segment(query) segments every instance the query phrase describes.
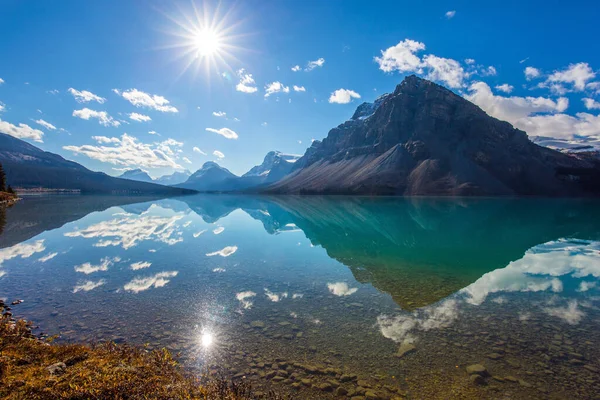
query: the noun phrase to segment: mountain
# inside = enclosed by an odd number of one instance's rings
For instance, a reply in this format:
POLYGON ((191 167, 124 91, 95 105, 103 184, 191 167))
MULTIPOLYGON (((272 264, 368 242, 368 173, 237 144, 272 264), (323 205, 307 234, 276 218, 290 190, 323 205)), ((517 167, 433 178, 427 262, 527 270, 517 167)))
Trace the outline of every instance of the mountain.
POLYGON ((9 135, 0 133, 0 161, 7 175, 7 182, 15 188, 40 188, 79 190, 83 193, 167 195, 176 195, 192 193, 190 191, 184 190, 148 183, 115 178, 100 172, 94 172, 73 161, 69 161, 56 154, 44 151, 24 141, 9 135))
POLYGON ((158 178, 153 181, 156 183, 167 185, 174 185, 185 182, 190 176, 191 172, 187 170, 182 171, 176 171, 169 175, 165 175, 158 178))
POLYGON ((285 154, 278 151, 270 151, 265 157, 262 163, 252 168, 246 173, 240 177, 235 175, 226 169, 213 162, 206 163, 183 183, 175 186, 202 191, 207 191, 230 192, 247 190, 264 186, 278 181, 290 173, 294 164, 300 157, 299 155, 285 154))
POLYGON ((301 156, 292 154, 285 154, 278 151, 270 151, 265 157, 261 164, 252 168, 241 177, 264 177, 266 182, 274 182, 282 178, 290 172, 294 164, 301 156))
POLYGON ((588 157, 574 156, 536 145, 529 140, 526 133, 488 115, 477 106, 443 87, 415 76, 409 76, 390 94, 382 96, 373 104, 367 103, 360 105, 351 119, 331 130, 323 141, 316 141, 294 165, 292 173, 265 190, 272 193, 327 194, 447 195, 453 196, 470 195, 530 195, 553 196, 600 194, 600 164, 588 157))
POLYGON ((153 180, 148 174, 148 173, 140 169, 132 169, 134 170, 130 170, 126 171, 118 177, 118 178, 131 180, 143 182, 149 182, 149 183, 153 182, 153 180))
POLYGON ((203 164, 202 168, 193 173, 185 182, 176 185, 176 187, 191 189, 201 191, 227 191, 235 189, 235 182, 239 177, 230 172, 229 170, 218 165, 217 163, 211 161, 203 164))

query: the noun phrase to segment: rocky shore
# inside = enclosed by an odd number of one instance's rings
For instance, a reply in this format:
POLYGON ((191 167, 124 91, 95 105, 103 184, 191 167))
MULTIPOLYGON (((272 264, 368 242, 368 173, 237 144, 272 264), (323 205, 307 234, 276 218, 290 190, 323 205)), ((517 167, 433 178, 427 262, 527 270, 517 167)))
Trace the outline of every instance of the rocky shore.
POLYGON ((273 392, 254 394, 250 385, 245 382, 230 382, 218 377, 195 377, 187 375, 166 349, 150 351, 141 347, 135 347, 111 342, 91 345, 73 344, 55 344, 51 338, 33 334, 31 322, 13 317, 12 308, 23 301, 17 300, 7 303, 0 299, 2 314, 0 321, 0 398, 7 399, 197 399, 216 399, 241 400, 258 398, 284 399, 273 392))

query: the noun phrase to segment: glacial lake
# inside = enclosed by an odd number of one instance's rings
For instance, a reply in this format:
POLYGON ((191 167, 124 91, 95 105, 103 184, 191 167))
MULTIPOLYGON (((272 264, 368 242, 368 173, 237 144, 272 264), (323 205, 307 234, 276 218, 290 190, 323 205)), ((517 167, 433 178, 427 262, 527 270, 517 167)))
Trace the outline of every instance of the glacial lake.
POLYGON ((15 316, 33 320, 41 331, 64 342, 112 340, 171 350, 191 371, 247 380, 258 390, 289 393, 296 398, 339 398, 362 395, 371 398, 600 398, 600 202, 592 200, 518 199, 477 199, 330 197, 263 197, 220 195, 198 195, 167 199, 97 196, 28 196, 0 216, 0 299, 25 301, 12 308, 15 316), (465 368, 478 363, 488 370, 484 379, 474 383, 465 368))

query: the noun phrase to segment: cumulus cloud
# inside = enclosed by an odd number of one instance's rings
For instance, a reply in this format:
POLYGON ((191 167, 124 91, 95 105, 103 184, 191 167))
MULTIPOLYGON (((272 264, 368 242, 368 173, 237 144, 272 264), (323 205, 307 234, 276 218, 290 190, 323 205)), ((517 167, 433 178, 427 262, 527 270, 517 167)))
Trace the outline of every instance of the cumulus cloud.
POLYGON ((164 271, 151 276, 144 278, 139 277, 134 279, 125 285, 124 284, 124 289, 131 292, 136 293, 147 290, 153 287, 158 288, 163 287, 170 282, 170 279, 178 275, 178 271, 164 271))
POLYGON ((304 86, 300 86, 294 85, 293 88, 294 91, 299 92, 305 92, 306 90, 304 86))
POLYGON ((305 69, 306 71, 310 71, 318 67, 322 67, 324 65, 325 61, 325 59, 324 58, 320 58, 318 59, 313 61, 309 61, 305 69))
POLYGON ((44 243, 44 239, 28 243, 23 242, 6 248, 0 249, 0 268, 4 262, 14 258, 23 258, 23 259, 31 257, 33 254, 45 251, 46 249, 44 243))
POLYGON ((151 121, 151 117, 141 114, 133 112, 129 114, 129 118, 132 120, 140 122, 146 122, 151 121))
POLYGON ((444 82, 451 88, 459 88, 463 86, 466 75, 464 69, 458 61, 451 59, 439 57, 432 55, 426 55, 423 59, 423 67, 429 70, 426 76, 427 79, 444 82))
POLYGON ((81 91, 79 91, 73 88, 68 88, 68 92, 73 95, 73 96, 78 103, 85 103, 93 101, 95 101, 101 104, 103 104, 106 100, 106 99, 96 95, 93 93, 85 90, 81 91))
POLYGON ((114 119, 105 111, 97 111, 86 108, 79 110, 73 110, 72 116, 80 118, 85 120, 89 120, 92 118, 97 119, 99 123, 104 126, 112 126, 116 127, 120 126, 120 122, 114 119))
POLYGON ((206 131, 216 133, 228 139, 234 139, 232 140, 238 139, 238 134, 232 130, 228 128, 215 129, 213 128, 206 128, 206 131))
POLYGON ((6 83, 5 82, 1 77, 0 79, 0 84, 6 83))
POLYGON ((248 74, 243 68, 238 70, 237 74, 239 78, 239 82, 236 86, 236 90, 245 93, 253 93, 257 92, 258 88, 256 87, 254 78, 253 78, 252 74, 248 74))
POLYGON ((221 111, 215 112, 213 110, 212 114, 213 116, 220 117, 226 117, 226 113, 221 111))
POLYGON ((150 262, 145 261, 141 261, 139 262, 135 262, 130 265, 130 269, 134 270, 138 270, 148 268, 153 264, 150 262))
POLYGON ((551 316, 556 317, 571 325, 576 325, 585 317, 585 313, 579 309, 577 300, 570 300, 566 307, 547 307, 542 310, 546 313, 551 316))
POLYGON ((334 283, 328 283, 327 286, 329 291, 333 294, 340 297, 347 296, 351 295, 357 292, 358 288, 350 288, 348 284, 344 282, 336 282, 334 283))
POLYGON ((49 253, 46 255, 38 259, 38 261, 43 263, 52 259, 58 255, 57 251, 52 253, 49 253))
POLYGON ((448 19, 452 19, 456 14, 456 11, 454 10, 450 10, 452 11, 448 11, 445 13, 445 17, 448 19))
POLYGON ((510 93, 512 92, 514 88, 513 86, 506 83, 504 84, 503 84, 495 86, 496 89, 505 93, 510 93))
POLYGON ((265 95, 263 96, 267 97, 274 93, 278 93, 281 92, 285 93, 289 93, 290 90, 288 86, 283 85, 280 81, 276 81, 269 84, 265 85, 265 95))
POLYGON ((102 271, 107 271, 110 266, 117 262, 119 262, 122 260, 118 257, 111 258, 109 257, 105 257, 101 259, 99 264, 92 264, 89 262, 84 263, 74 268, 76 272, 84 273, 86 275, 102 271))
POLYGON ((225 155, 221 152, 218 150, 214 150, 212 154, 219 159, 221 159, 225 158, 225 155))
POLYGON ((294 72, 297 72, 301 70, 301 67, 299 65, 296 65, 290 69, 294 72))
POLYGON ((539 69, 532 67, 529 66, 525 68, 524 73, 527 80, 530 80, 538 78, 541 76, 541 73, 539 69))
POLYGON ((125 133, 120 137, 114 137, 94 136, 93 138, 101 145, 65 146, 62 148, 77 154, 82 154, 90 158, 116 165, 140 167, 152 168, 161 167, 170 167, 178 169, 184 169, 172 157, 174 153, 170 146, 179 146, 180 142, 170 140, 163 142, 151 144, 142 143, 136 138, 125 133))
POLYGON ((256 293, 251 291, 244 291, 236 294, 236 298, 241 304, 241 306, 245 309, 249 309, 252 307, 253 303, 252 298, 256 296, 256 293))
POLYGON ((391 72, 395 71, 404 72, 415 72, 422 73, 422 64, 420 58, 415 53, 422 50, 425 50, 425 44, 420 42, 409 39, 405 39, 396 45, 381 51, 381 57, 375 57, 374 60, 378 63, 381 70, 385 72, 391 72))
POLYGON ((352 90, 344 89, 338 89, 331 94, 329 98, 329 103, 346 104, 350 102, 355 98, 357 99, 361 97, 358 93, 352 90))
POLYGON ((159 95, 152 95, 134 88, 125 91, 121 91, 117 89, 112 89, 115 93, 121 96, 135 106, 149 108, 162 112, 171 112, 175 113, 179 110, 171 105, 167 99, 159 95))
POLYGON ((102 279, 99 279, 101 280, 95 282, 90 280, 81 282, 73 288, 73 293, 77 293, 81 291, 86 291, 84 292, 90 291, 106 284, 106 280, 102 279))
POLYGON ((193 151, 202 155, 207 155, 206 153, 199 148, 197 147, 193 147, 193 151))
POLYGON ((0 132, 6 134, 13 136, 20 139, 27 139, 31 140, 42 143, 43 141, 44 132, 40 130, 33 128, 26 124, 21 123, 17 126, 5 121, 0 119, 0 132))
POLYGON ((177 234, 180 232, 178 222, 185 216, 180 213, 168 216, 163 216, 167 210, 160 207, 152 206, 147 213, 141 215, 129 214, 112 219, 93 224, 85 228, 65 233, 64 236, 69 237, 80 237, 93 240, 98 240, 93 247, 121 246, 125 250, 135 247, 144 241, 152 241, 164 243, 170 246, 178 243, 184 240, 177 234))
POLYGON ((235 253, 238 249, 238 247, 236 246, 226 246, 226 247, 218 251, 216 251, 211 253, 207 253, 206 256, 215 256, 217 255, 222 257, 226 257, 230 256, 235 253))
MULTIPOLYGON (((432 80, 440 81, 452 88, 459 88, 464 86, 464 81, 468 76, 461 64, 455 60, 441 57, 431 54, 425 55, 422 59, 416 54, 425 49, 425 44, 420 42, 409 39, 405 39, 396 45, 381 51, 381 56, 373 58, 378 64, 380 69, 385 72, 391 72, 398 71, 402 73, 413 72, 420 74, 426 73, 426 78, 432 80)), ((491 67, 481 71, 481 73, 488 74, 495 73, 495 69, 491 67)))
POLYGON ((35 122, 40 125, 49 130, 56 130, 56 127, 50 123, 42 119, 35 120, 35 122))
POLYGON ((476 60, 471 58, 468 58, 464 60, 467 65, 470 65, 475 64, 476 60))
POLYGON ((187 163, 190 164, 192 164, 192 161, 186 157, 183 157, 182 160, 187 163))
POLYGON ((573 90, 580 91, 584 90, 588 81, 594 78, 596 74, 589 65, 590 64, 581 62, 576 64, 571 64, 565 69, 556 71, 548 76, 546 83, 551 89, 559 93, 563 93, 561 88, 563 84, 569 84, 573 90))
POLYGON ((586 108, 586 109, 591 110, 596 109, 600 109, 600 102, 593 100, 595 99, 587 98, 583 98, 582 101, 583 101, 586 108))
POLYGON ((569 103, 567 98, 561 97, 555 100, 543 97, 519 97, 515 96, 507 97, 494 95, 488 85, 483 82, 475 82, 469 88, 469 92, 465 97, 479 106, 490 115, 509 122, 519 129, 523 130, 532 136, 544 136, 556 138, 571 138, 575 135, 586 136, 595 136, 600 135, 600 116, 596 116, 586 113, 577 113, 574 117, 563 113, 567 108, 569 103))
POLYGON ((5 111, 5 107, 4 103, 0 102, 0 112, 1 112, 5 111))

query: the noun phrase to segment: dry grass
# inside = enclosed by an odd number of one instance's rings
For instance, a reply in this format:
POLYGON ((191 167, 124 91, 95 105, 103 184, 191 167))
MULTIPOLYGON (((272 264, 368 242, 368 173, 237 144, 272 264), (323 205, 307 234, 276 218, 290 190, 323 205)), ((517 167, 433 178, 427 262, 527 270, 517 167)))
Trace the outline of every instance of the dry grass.
MULTIPOLYGON (((230 383, 222 379, 210 379, 203 383, 197 378, 185 375, 181 368, 166 349, 149 352, 141 348, 110 343, 91 346, 71 344, 53 344, 48 341, 43 341, 33 336, 28 323, 22 320, 15 321, 5 314, 0 321, 0 398, 5 399, 219 399, 238 400, 254 398, 248 385, 230 383), (64 368, 58 368, 53 374, 48 367, 57 363, 64 363, 64 368)), ((275 399, 280 398, 271 392, 266 398, 275 399)))

